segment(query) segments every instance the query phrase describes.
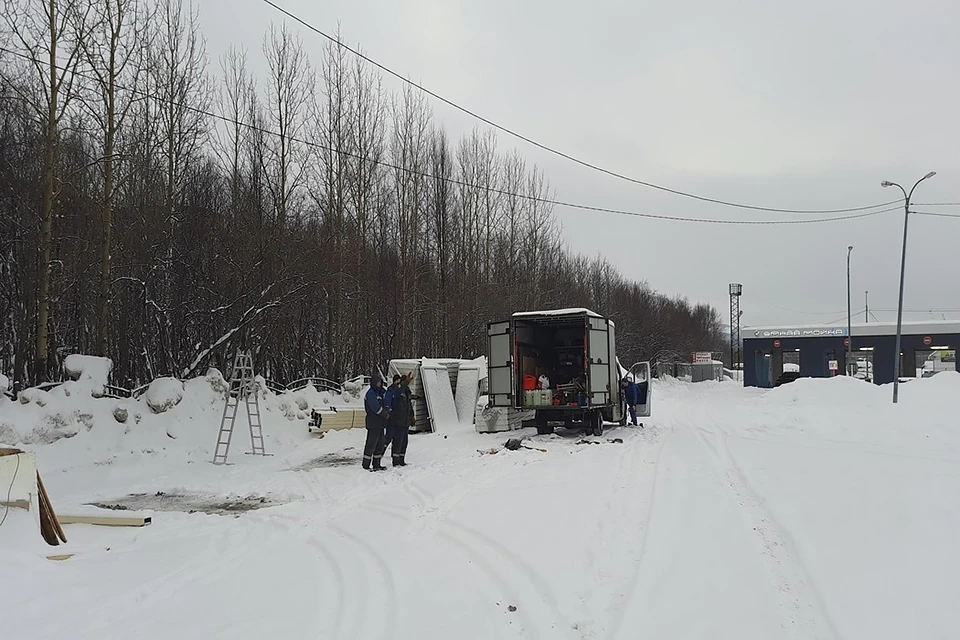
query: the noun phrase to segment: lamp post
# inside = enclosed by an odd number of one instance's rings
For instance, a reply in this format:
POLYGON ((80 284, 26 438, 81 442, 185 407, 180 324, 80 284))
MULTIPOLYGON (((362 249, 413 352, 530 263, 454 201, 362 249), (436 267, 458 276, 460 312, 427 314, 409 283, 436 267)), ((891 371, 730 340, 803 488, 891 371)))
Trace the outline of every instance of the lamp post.
POLYGON ((899 294, 895 348, 895 373, 893 391, 893 403, 898 403, 898 390, 902 364, 901 349, 902 316, 903 304, 905 260, 910 199, 915 188, 923 181, 936 175, 936 171, 931 171, 916 182, 908 193, 901 185, 888 181, 881 182, 881 187, 895 186, 903 192, 905 205, 904 227, 899 288, 899 294))
POLYGON ((847 296, 848 310, 847 335, 846 364, 845 368, 847 377, 852 375, 851 368, 852 336, 851 328, 852 324, 851 297, 850 259, 854 246, 848 246, 847 261, 847 296))

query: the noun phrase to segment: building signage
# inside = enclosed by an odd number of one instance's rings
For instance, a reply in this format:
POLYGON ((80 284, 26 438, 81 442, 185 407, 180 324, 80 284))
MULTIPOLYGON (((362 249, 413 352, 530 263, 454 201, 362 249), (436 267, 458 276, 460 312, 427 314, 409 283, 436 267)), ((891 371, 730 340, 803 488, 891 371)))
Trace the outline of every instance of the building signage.
POLYGON ((695 352, 693 355, 693 363, 712 363, 712 352, 695 352))
POLYGON ((754 337, 759 338, 776 338, 799 337, 842 337, 847 335, 847 331, 845 327, 823 327, 825 328, 769 329, 763 329, 755 330, 754 337))
POLYGON ((829 370, 832 371, 837 371, 838 369, 838 361, 836 360, 830 360, 829 363, 829 370))
POLYGON ((781 342, 779 339, 775 339, 773 343, 774 348, 778 348, 781 346, 781 342))

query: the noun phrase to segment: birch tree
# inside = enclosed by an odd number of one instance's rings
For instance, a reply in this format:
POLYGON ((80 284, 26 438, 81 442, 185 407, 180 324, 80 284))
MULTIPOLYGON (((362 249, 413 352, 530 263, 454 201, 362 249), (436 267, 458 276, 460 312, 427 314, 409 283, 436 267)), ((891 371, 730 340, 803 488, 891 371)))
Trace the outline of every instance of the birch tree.
POLYGON ((3 18, 11 45, 15 48, 24 83, 10 85, 18 95, 33 111, 42 132, 43 161, 41 182, 42 192, 38 221, 36 304, 34 318, 33 379, 39 381, 48 378, 53 366, 49 335, 53 298, 51 269, 53 260, 54 211, 60 187, 60 177, 57 173, 57 162, 61 133, 61 124, 76 97, 74 87, 89 6, 85 0, 44 0, 40 2, 5 0, 3 18))
POLYGON ((189 161, 198 150, 206 132, 207 123, 204 114, 209 104, 205 49, 197 24, 197 14, 193 5, 182 0, 160 0, 152 51, 151 75, 155 91, 155 111, 159 121, 159 145, 164 168, 164 218, 160 260, 163 264, 159 297, 162 316, 158 320, 165 370, 176 371, 174 335, 170 314, 173 303, 173 267, 176 229, 179 219, 178 204, 189 161))
POLYGON ((269 183, 278 233, 285 229, 291 200, 302 185, 310 148, 302 141, 306 135, 308 120, 308 109, 313 100, 313 72, 299 39, 293 36, 285 24, 279 30, 273 24, 264 40, 263 49, 269 71, 267 87, 267 112, 272 134, 268 148, 269 183))
POLYGON ((93 27, 89 36, 81 42, 87 77, 92 78, 94 96, 85 102, 86 109, 96 125, 101 145, 99 164, 102 170, 102 192, 100 200, 100 224, 102 232, 98 292, 95 349, 101 355, 108 355, 108 337, 111 276, 113 217, 115 202, 116 169, 122 165, 116 151, 118 139, 134 101, 143 98, 132 88, 137 86, 143 68, 149 41, 145 38, 147 19, 147 6, 140 0, 94 0, 91 16, 93 27))

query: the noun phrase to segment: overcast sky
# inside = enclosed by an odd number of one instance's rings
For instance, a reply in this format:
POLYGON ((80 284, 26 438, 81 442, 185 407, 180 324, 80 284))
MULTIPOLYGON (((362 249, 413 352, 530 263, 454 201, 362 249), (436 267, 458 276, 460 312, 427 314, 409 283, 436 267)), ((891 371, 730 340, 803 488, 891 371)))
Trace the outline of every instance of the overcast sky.
MULTIPOLYGON (((514 0, 275 0, 327 33, 340 28, 346 42, 361 45, 368 55, 446 97, 549 146, 631 177, 714 198, 777 208, 836 209, 895 200, 900 191, 880 188, 882 179, 900 182, 907 188, 931 169, 939 174, 916 189, 915 203, 960 202, 960 80, 955 69, 960 57, 960 4, 953 0, 806 0, 802 2, 743 0, 618 1, 514 0)), ((902 210, 859 220, 814 225, 748 226, 693 224, 557 209, 569 247, 587 254, 603 254, 629 276, 664 292, 714 304, 728 318, 727 283, 742 282, 744 325, 844 323, 846 315, 846 247, 852 244, 853 310, 862 321, 865 290, 879 320, 895 320, 903 224, 902 210)), ((753 212, 694 201, 604 176, 500 133, 500 149, 516 148, 545 170, 560 200, 667 215, 748 220, 798 219, 805 215, 753 212)), ((910 217, 905 309, 956 311, 906 314, 905 320, 960 319, 960 218, 910 217)), ((261 0, 198 0, 212 69, 228 45, 246 46, 259 69, 263 31, 284 18, 261 0)), ((456 136, 476 125, 467 116, 434 102, 434 115, 456 136)), ((317 62, 324 38, 291 23, 317 62)), ((915 209, 960 214, 959 207, 915 209)))

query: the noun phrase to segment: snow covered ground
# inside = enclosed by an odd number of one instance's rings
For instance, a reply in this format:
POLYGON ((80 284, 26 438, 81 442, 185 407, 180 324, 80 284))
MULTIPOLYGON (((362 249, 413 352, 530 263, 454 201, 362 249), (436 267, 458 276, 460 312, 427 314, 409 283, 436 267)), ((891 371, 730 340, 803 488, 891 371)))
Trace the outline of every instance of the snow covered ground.
POLYGON ((643 428, 611 428, 599 439, 570 434, 526 439, 531 449, 480 454, 505 442, 507 434, 480 435, 468 428, 410 437, 407 467, 373 474, 359 470, 364 431, 331 432, 321 439, 308 435, 302 408, 332 400, 314 392, 263 397, 267 458, 247 457, 246 429, 238 427, 228 467, 210 465, 222 404, 222 380, 215 375, 186 383, 180 404, 157 415, 144 402, 95 399, 61 388, 22 404, 0 398, 0 441, 34 450, 49 493, 60 514, 97 509, 88 503, 128 506, 153 516, 153 525, 137 529, 67 525, 68 545, 46 548, 15 513, 0 530, 0 611, 5 637, 18 638, 511 638, 953 638, 960 627, 960 544, 960 426, 953 402, 960 391, 960 374, 947 373, 901 385, 901 405, 890 405, 890 389, 847 379, 803 380, 769 391, 740 388, 737 383, 656 383, 653 419, 643 428), (113 417, 119 403, 129 413, 125 425, 113 417), (49 553, 75 553, 66 561, 46 560, 49 553))

